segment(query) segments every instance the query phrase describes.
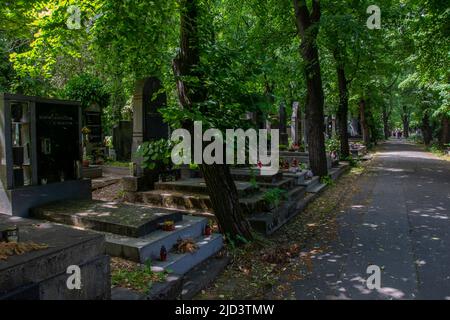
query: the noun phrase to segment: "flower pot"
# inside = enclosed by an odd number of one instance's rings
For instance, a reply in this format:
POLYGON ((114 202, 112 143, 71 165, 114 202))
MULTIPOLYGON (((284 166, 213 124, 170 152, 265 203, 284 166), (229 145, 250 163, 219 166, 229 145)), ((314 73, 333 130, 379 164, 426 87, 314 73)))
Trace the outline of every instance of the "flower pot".
POLYGON ((89 168, 90 165, 90 161, 88 160, 83 160, 83 167, 85 168, 89 168))

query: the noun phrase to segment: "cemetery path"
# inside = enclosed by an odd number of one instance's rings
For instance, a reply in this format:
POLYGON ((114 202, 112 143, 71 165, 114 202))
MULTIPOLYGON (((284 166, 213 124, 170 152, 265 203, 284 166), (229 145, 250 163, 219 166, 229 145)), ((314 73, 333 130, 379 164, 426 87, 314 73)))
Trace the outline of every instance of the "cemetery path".
MULTIPOLYGON (((431 154, 424 151, 418 146, 401 141, 390 141, 381 145, 373 161, 369 164, 366 172, 358 183, 359 191, 352 195, 351 200, 333 222, 336 229, 334 239, 326 244, 326 250, 319 250, 312 256, 310 269, 299 280, 291 281, 289 286, 293 288, 292 298, 301 299, 450 299, 450 162, 443 161, 431 154), (371 265, 378 265, 381 270, 381 289, 369 290, 365 281, 370 277, 367 268, 371 265)), ((319 242, 316 247, 324 246, 319 242)))

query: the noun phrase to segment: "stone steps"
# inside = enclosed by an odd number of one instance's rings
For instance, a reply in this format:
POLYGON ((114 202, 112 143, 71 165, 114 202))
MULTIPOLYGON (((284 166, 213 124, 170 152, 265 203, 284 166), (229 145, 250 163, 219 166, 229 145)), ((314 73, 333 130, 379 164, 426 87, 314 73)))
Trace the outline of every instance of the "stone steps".
POLYGON ((206 237, 204 233, 208 218, 184 215, 183 212, 142 205, 124 204, 96 201, 92 201, 88 203, 81 202, 71 203, 66 207, 62 202, 38 208, 34 210, 36 217, 70 225, 76 227, 81 227, 89 229, 105 238, 105 251, 108 255, 120 257, 140 263, 145 263, 150 261, 152 266, 165 270, 169 270, 178 274, 183 274, 219 251, 223 245, 222 235, 216 234, 206 237), (179 239, 194 239, 199 246, 195 253, 186 255, 175 253, 172 249, 179 239), (161 230, 160 224, 166 221, 175 221, 175 230, 168 232, 161 230), (169 251, 168 262, 159 262, 161 249, 163 245, 169 251))
POLYGON ((306 195, 304 198, 298 199, 295 201, 287 201, 281 204, 279 208, 270 212, 257 213, 249 217, 248 219, 252 227, 259 232, 265 234, 270 235, 272 234, 291 219, 298 213, 301 212, 312 199, 312 195, 306 195))
POLYGON ((306 191, 309 192, 310 192, 317 187, 320 183, 320 178, 316 176, 311 179, 307 180, 305 180, 303 184, 300 184, 305 187, 306 187, 306 191))
POLYGON ((283 176, 289 178, 294 178, 296 182, 297 185, 302 185, 304 184, 306 179, 307 171, 302 171, 300 172, 295 173, 289 172, 283 173, 283 176))
POLYGON ((159 207, 176 209, 183 210, 192 210, 202 212, 206 212, 211 211, 212 205, 208 195, 173 191, 162 192, 161 190, 152 190, 154 191, 140 192, 137 194, 136 201, 144 203, 150 205, 159 207))
POLYGON ((259 168, 254 168, 252 173, 250 168, 246 168, 242 169, 231 169, 231 173, 235 181, 250 181, 253 177, 257 182, 266 183, 274 183, 278 181, 282 180, 283 177, 281 172, 275 173, 277 174, 265 175, 261 175, 260 170, 259 168))
MULTIPOLYGON (((176 181, 174 182, 161 182, 155 183, 155 189, 162 191, 171 191, 184 192, 202 194, 208 195, 208 191, 205 183, 203 179, 199 178, 195 178, 193 179, 176 181)), ((244 197, 255 193, 259 190, 249 182, 239 181, 235 181, 236 186, 239 196, 244 197)))
POLYGON ((336 180, 351 169, 350 165, 346 162, 342 162, 337 166, 335 167, 330 170, 330 175, 333 180, 336 180))
POLYGON ((152 270, 156 272, 168 271, 169 272, 183 275, 200 263, 215 254, 223 248, 223 237, 219 234, 214 234, 210 236, 202 236, 195 239, 194 240, 199 248, 193 253, 186 253, 182 254, 176 253, 172 250, 169 252, 167 261, 152 260, 152 270))
POLYGON ((35 208, 31 212, 32 216, 36 218, 77 227, 132 237, 140 237, 148 234, 158 229, 160 224, 166 221, 181 221, 183 216, 181 212, 162 208, 152 208, 147 206, 90 200, 83 201, 72 201, 58 202, 35 208))
POLYGON ((161 247, 165 246, 168 250, 176 244, 178 239, 183 239, 190 238, 195 239, 202 236, 208 221, 206 218, 190 216, 184 216, 182 221, 175 223, 175 231, 171 232, 167 232, 160 230, 153 232, 146 236, 138 238, 129 237, 112 234, 104 233, 106 240, 106 251, 108 255, 120 257, 137 262, 144 263, 149 259, 154 260, 159 258, 161 247))
POLYGON ((286 190, 290 190, 296 186, 296 182, 294 178, 283 178, 283 179, 274 183, 258 183, 259 187, 263 189, 274 189, 276 188, 286 190))

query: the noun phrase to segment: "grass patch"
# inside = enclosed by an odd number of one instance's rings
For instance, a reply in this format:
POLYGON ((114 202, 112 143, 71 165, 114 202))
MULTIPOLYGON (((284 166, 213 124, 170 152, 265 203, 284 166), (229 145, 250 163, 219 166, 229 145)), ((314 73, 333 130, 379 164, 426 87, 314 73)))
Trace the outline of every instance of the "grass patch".
POLYGON ((159 282, 163 282, 167 279, 168 272, 153 272, 151 269, 151 264, 149 263, 142 265, 126 260, 118 258, 111 258, 111 282, 113 287, 122 287, 134 290, 146 294, 148 294, 153 284, 159 282))
POLYGON ((130 162, 113 161, 106 161, 104 165, 114 167, 129 168, 130 164, 130 162))
POLYGON ((425 149, 429 152, 430 152, 444 160, 449 161, 450 161, 450 156, 447 151, 450 147, 450 145, 444 145, 444 146, 437 144, 433 144, 425 149))

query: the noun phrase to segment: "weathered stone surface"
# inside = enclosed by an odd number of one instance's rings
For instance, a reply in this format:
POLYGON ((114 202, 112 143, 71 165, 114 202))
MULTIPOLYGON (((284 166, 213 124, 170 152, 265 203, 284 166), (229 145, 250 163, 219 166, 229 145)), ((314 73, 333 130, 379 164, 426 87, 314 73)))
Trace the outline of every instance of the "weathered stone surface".
POLYGON ((128 176, 124 176, 121 181, 123 190, 126 192, 137 192, 139 189, 139 179, 138 177, 128 176))
POLYGON ((64 226, 27 219, 16 218, 0 215, 0 227, 18 226, 19 230, 20 241, 32 241, 36 243, 49 245, 47 249, 29 252, 25 254, 10 257, 5 261, 0 261, 0 295, 7 299, 31 297, 36 294, 34 285, 39 285, 39 299, 55 299, 63 297, 74 298, 73 293, 63 293, 60 297, 52 295, 57 293, 42 289, 54 286, 62 291, 62 279, 69 277, 66 273, 68 267, 72 265, 80 266, 85 277, 86 290, 78 293, 80 298, 90 299, 109 298, 109 281, 109 264, 103 254, 105 249, 103 236, 92 232, 77 230, 64 226), (85 265, 88 269, 83 269, 85 265), (58 275, 62 277, 57 279, 58 275))
POLYGON ((281 180, 282 176, 281 172, 275 173, 277 174, 267 175, 261 175, 261 171, 257 168, 255 168, 252 170, 249 168, 246 168, 242 169, 232 169, 231 172, 232 176, 235 181, 249 181, 253 178, 258 182, 270 183, 274 183, 281 180))
POLYGON ((176 211, 165 209, 155 208, 139 205, 132 205, 112 202, 94 201, 72 201, 60 202, 33 209, 33 217, 70 225, 127 236, 136 237, 140 237, 150 233, 158 228, 159 224, 167 220, 178 221, 182 220, 182 214, 176 211))
POLYGON ((110 260, 109 256, 104 255, 79 266, 81 271, 81 290, 69 290, 67 287, 67 280, 69 275, 65 272, 46 280, 39 284, 40 294, 39 300, 109 300, 111 296, 110 269, 110 260))
MULTIPOLYGON (((29 215, 30 208, 41 205, 47 204, 55 201, 72 200, 83 200, 92 198, 91 191, 91 180, 87 179, 82 180, 76 180, 37 186, 31 186, 26 188, 14 189, 5 191, 7 197, 4 197, 0 194, 0 199, 9 202, 9 206, 8 206, 0 205, 0 212, 5 214, 27 218, 29 215), (6 210, 2 210, 2 206, 6 208, 6 210)), ((0 193, 3 192, 0 188, 0 193)))
POLYGON ((159 259, 161 247, 171 248, 176 244, 179 239, 194 239, 202 235, 208 222, 206 218, 190 216, 184 216, 182 221, 175 223, 175 231, 167 232, 160 230, 153 232, 146 236, 138 238, 128 237, 105 233, 106 239, 106 253, 112 256, 120 257, 141 263, 145 263, 149 259, 159 259))
MULTIPOLYGON (((197 178, 173 182, 160 182, 155 184, 155 188, 158 190, 174 191, 195 193, 208 194, 207 186, 203 179, 197 178)), ((240 181, 235 181, 236 187, 240 196, 245 196, 256 192, 259 190, 250 184, 252 183, 240 181)))
POLYGON ((223 256, 219 257, 212 257, 206 260, 202 263, 193 269, 185 275, 181 295, 181 300, 190 300, 194 298, 201 290, 211 285, 219 274, 221 274, 226 267, 229 263, 231 259, 229 256, 223 256))
POLYGON ((82 169, 83 174, 83 178, 95 179, 103 176, 103 172, 101 167, 97 166, 93 166, 91 167, 82 169))

